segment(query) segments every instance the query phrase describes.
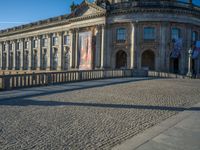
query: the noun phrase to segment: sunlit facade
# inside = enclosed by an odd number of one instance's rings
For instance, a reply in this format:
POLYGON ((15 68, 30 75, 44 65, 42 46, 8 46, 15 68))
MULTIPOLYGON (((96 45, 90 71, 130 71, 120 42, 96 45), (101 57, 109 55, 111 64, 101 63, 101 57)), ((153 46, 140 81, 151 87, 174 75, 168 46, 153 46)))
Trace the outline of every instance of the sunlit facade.
MULTIPOLYGON (((74 11, 70 14, 44 20, 0 31, 0 70, 77 70, 119 68, 139 69, 144 68, 152 70, 177 73, 186 74, 188 69, 188 51, 191 47, 196 51, 196 44, 200 39, 200 7, 195 5, 191 0, 181 0, 177 1, 171 0, 97 0, 94 2, 89 2, 85 1, 74 11)), ((197 74, 200 73, 200 55, 195 55, 192 60, 192 64, 193 72, 197 74)))

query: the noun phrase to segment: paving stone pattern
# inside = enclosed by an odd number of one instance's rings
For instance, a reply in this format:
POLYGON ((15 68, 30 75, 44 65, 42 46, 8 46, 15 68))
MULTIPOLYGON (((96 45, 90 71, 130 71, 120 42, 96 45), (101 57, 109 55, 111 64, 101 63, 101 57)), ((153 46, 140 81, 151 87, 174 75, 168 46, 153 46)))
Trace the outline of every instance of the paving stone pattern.
POLYGON ((106 86, 65 92, 42 96, 38 96, 15 100, 16 99, 0 102, 0 149, 3 150, 36 149, 40 150, 45 149, 53 149, 80 150, 84 149, 88 150, 99 149, 110 149, 114 146, 135 135, 144 131, 144 130, 153 126, 175 114, 182 111, 199 102, 200 102, 200 80, 156 79, 158 80, 147 80, 106 86))

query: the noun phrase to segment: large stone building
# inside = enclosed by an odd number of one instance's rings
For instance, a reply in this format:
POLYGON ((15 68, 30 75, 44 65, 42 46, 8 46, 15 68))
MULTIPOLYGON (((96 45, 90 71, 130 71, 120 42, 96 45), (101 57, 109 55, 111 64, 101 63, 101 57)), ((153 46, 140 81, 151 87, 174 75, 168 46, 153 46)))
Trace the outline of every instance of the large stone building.
MULTIPOLYGON (((182 2, 174 0, 97 0, 93 3, 84 1, 70 14, 47 19, 16 27, 0 31, 0 69, 5 70, 65 70, 88 69, 123 68, 139 68, 147 67, 152 70, 171 72, 175 72, 183 74, 187 74, 188 64, 188 51, 192 46, 195 50, 194 43, 200 39, 200 8, 192 3, 192 0, 188 0, 188 2, 182 2)), ((196 73, 200 73, 200 56, 196 55, 192 61, 192 68, 196 73)))

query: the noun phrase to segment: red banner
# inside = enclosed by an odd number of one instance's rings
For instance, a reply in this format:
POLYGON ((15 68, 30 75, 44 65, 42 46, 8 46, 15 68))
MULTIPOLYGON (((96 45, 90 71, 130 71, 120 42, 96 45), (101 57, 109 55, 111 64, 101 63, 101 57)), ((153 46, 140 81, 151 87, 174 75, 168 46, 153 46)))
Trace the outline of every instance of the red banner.
POLYGON ((79 33, 79 69, 82 70, 88 70, 92 69, 92 33, 90 32, 82 32, 84 33, 79 33))

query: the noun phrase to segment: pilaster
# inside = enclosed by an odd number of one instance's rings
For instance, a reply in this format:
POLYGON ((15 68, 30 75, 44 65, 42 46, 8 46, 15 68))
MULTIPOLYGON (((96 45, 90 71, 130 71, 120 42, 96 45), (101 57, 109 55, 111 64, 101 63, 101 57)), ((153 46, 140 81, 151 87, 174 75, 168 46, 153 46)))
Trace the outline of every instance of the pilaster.
POLYGON ((102 25, 101 28, 101 68, 104 69, 105 65, 105 55, 104 57, 105 51, 105 40, 106 42, 105 37, 105 25, 102 25))
POLYGON ((58 38, 58 65, 57 70, 61 70, 62 66, 61 68, 62 64, 62 60, 64 60, 62 58, 63 54, 62 56, 63 50, 63 32, 59 32, 58 34, 57 32, 58 38))
POLYGON ((8 70, 9 70, 9 42, 7 40, 6 44, 5 48, 7 49, 5 49, 6 55, 6 65, 5 69, 8 70))
POLYGON ((76 34, 75 39, 76 37, 75 44, 75 68, 78 69, 79 67, 78 60, 79 62, 78 58, 79 60, 78 55, 78 51, 79 47, 78 46, 79 42, 78 44, 79 38, 79 29, 76 29, 76 34))
POLYGON ((51 68, 51 62, 52 48, 52 40, 51 39, 52 35, 51 34, 47 34, 47 44, 48 42, 47 47, 47 66, 46 70, 50 70, 51 68))
POLYGON ((20 39, 19 42, 20 42, 19 49, 20 54, 20 58, 19 62, 20 60, 19 65, 20 63, 19 68, 21 70, 23 70, 24 63, 23 58, 24 60, 24 39, 20 39))
POLYGON ((16 46, 15 48, 16 41, 12 41, 12 48, 13 58, 12 62, 13 60, 12 68, 10 69, 15 70, 16 62, 16 46))
POLYGON ((38 57, 38 63, 37 70, 40 70, 41 68, 41 56, 42 44, 42 40, 41 36, 39 36, 37 37, 38 41, 38 53, 37 51, 38 57))
POLYGON ((135 66, 135 61, 134 63, 135 58, 134 60, 135 56, 135 24, 133 23, 131 23, 131 35, 130 33, 131 38, 129 39, 131 39, 131 43, 130 56, 130 67, 132 70, 135 66))
POLYGON ((74 30, 70 30, 69 32, 70 38, 70 68, 71 70, 74 66, 74 49, 75 51, 74 46, 74 30))
POLYGON ((96 29, 96 45, 95 60, 95 68, 100 68, 101 60, 101 33, 100 35, 101 30, 100 26, 97 26, 96 29))

